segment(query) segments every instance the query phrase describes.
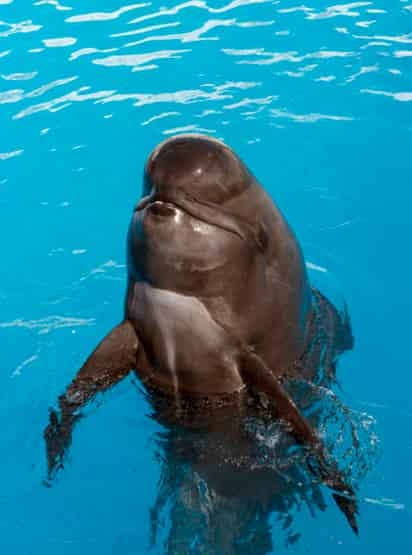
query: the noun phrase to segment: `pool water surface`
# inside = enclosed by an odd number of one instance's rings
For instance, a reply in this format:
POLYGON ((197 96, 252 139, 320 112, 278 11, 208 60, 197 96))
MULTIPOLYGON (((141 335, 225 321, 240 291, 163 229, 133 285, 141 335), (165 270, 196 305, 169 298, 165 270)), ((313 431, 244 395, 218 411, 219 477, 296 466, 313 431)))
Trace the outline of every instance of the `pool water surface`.
MULTIPOLYGON (((0 545, 4 553, 23 555, 144 554, 201 554, 329 553, 373 555, 411 552, 412 383, 410 350, 412 199, 412 5, 410 0, 379 0, 330 4, 322 0, 305 4, 283 0, 190 0, 180 3, 77 0, 0 0, 0 207, 2 262, 0 266, 1 422, 0 545), (84 409, 85 416, 77 426, 68 460, 50 488, 44 485, 47 469, 43 434, 49 411, 97 342, 122 318, 126 271, 125 238, 132 210, 140 195, 143 164, 152 148, 170 135, 188 133, 206 133, 227 142, 249 166, 288 219, 302 246, 311 281, 341 309, 347 302, 355 339, 355 348, 341 357, 337 372, 340 423, 349 416, 361 445, 342 462, 355 481, 359 500, 359 538, 354 535, 326 489, 320 488, 325 503, 293 494, 286 510, 280 499, 254 526, 250 514, 235 496, 219 499, 178 451, 168 451, 176 437, 151 416, 151 408, 138 383, 129 377, 84 409)), ((280 431, 255 425, 254 431, 268 450, 280 431)), ((336 402, 325 391, 324 406, 336 402)))

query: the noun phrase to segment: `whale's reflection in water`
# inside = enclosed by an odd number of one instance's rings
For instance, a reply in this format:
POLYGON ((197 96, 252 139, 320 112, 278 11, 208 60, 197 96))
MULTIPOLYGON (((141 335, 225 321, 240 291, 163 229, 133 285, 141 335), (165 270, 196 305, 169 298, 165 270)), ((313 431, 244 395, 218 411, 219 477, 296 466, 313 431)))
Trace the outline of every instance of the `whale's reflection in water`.
MULTIPOLYGON (((275 422, 265 409, 266 399, 240 400, 234 405, 222 406, 202 411, 194 404, 177 408, 168 400, 150 396, 154 418, 163 424, 163 431, 155 435, 156 456, 162 468, 156 498, 150 513, 152 534, 151 543, 168 555, 202 554, 215 555, 264 555, 299 541, 302 535, 295 516, 303 510, 313 517, 323 512, 333 503, 330 491, 309 471, 310 453, 303 447, 297 446, 282 422, 275 422)), ((310 422, 326 438, 329 453, 337 460, 340 470, 347 481, 355 487, 371 466, 377 450, 377 439, 373 431, 374 420, 366 414, 348 410, 324 383, 316 385, 302 381, 288 384, 310 422)))

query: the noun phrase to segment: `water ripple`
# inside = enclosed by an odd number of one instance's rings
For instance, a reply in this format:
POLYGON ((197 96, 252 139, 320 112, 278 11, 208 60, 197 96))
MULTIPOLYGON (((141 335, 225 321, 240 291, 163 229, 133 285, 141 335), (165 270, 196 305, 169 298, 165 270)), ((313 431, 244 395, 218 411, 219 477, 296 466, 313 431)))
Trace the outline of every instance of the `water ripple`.
POLYGON ((393 36, 389 35, 370 35, 372 36, 364 35, 353 35, 353 38, 364 40, 382 41, 386 41, 394 43, 412 44, 412 33, 407 34, 393 36))
POLYGON ((240 60, 235 63, 241 64, 260 65, 270 65, 281 62, 299 63, 305 60, 312 59, 346 58, 356 56, 356 52, 323 50, 302 55, 298 55, 298 52, 294 51, 284 52, 269 52, 262 49, 223 49, 222 51, 226 54, 233 56, 255 56, 259 59, 240 60))
POLYGON ((20 155, 24 152, 21 148, 21 150, 16 150, 11 152, 1 153, 0 154, 0 160, 6 160, 20 155))
POLYGON ((25 367, 38 360, 39 356, 38 354, 35 354, 26 359, 16 367, 16 368, 12 373, 12 377, 16 377, 21 375, 22 371, 25 367))
POLYGON ((35 6, 50 5, 56 9, 58 11, 70 11, 74 8, 72 8, 68 6, 61 5, 57 0, 41 0, 39 1, 34 3, 35 6))
POLYGON ((94 64, 108 67, 119 66, 125 66, 132 67, 132 71, 137 71, 150 69, 154 69, 158 67, 156 64, 152 64, 149 62, 165 59, 180 59, 184 53, 190 52, 190 50, 184 49, 179 50, 169 50, 159 51, 141 54, 118 55, 95 59, 93 61, 94 64))
POLYGON ((9 328, 24 328, 32 330, 38 330, 38 334, 44 334, 59 329, 69 327, 92 326, 95 322, 94 318, 88 319, 53 315, 38 320, 31 320, 17 319, 7 322, 0 322, 0 329, 9 328))
POLYGON ((362 14, 358 11, 355 11, 354 8, 358 8, 372 5, 372 2, 354 2, 353 3, 336 5, 328 7, 327 9, 321 12, 315 13, 311 10, 307 13, 307 18, 312 20, 321 19, 327 19, 331 18, 344 16, 351 17, 356 17, 362 14))
POLYGON ((405 510, 406 508, 405 504, 401 503, 389 498, 383 498, 379 499, 364 497, 364 501, 371 504, 378 505, 395 510, 405 510))
POLYGON ((236 25, 236 19, 229 19, 227 20, 210 20, 205 23, 199 28, 188 32, 177 34, 162 35, 146 37, 138 41, 127 43, 124 47, 137 46, 148 42, 161 41, 170 41, 177 40, 183 43, 200 41, 202 40, 215 41, 219 40, 219 36, 209 37, 204 37, 202 36, 210 30, 219 27, 224 27, 236 25))
POLYGON ((174 116, 178 116, 182 114, 179 112, 165 112, 154 116, 143 122, 142 123, 141 125, 144 126, 148 125, 153 122, 167 117, 174 116))
POLYGON ((77 41, 77 39, 73 37, 60 37, 62 38, 44 39, 42 40, 43 44, 47 47, 53 47, 51 48, 60 47, 64 47, 74 45, 77 41))
POLYGON ((130 21, 131 24, 139 23, 146 20, 164 16, 167 15, 175 15, 187 8, 196 8, 207 11, 209 13, 226 13, 236 8, 253 5, 254 4, 264 4, 270 2, 270 0, 234 0, 225 6, 218 8, 211 8, 204 0, 190 0, 171 8, 162 8, 157 12, 150 13, 130 21))
MULTIPOLYGON (((195 125, 192 117, 208 117, 211 129, 216 129, 216 125, 234 125, 226 120, 216 122, 216 117, 222 110, 235 112, 245 123, 266 117, 268 126, 273 118, 281 118, 286 122, 349 121, 360 116, 345 115, 344 96, 337 87, 344 84, 351 93, 389 96, 403 103, 409 100, 409 87, 393 83, 385 84, 383 76, 405 76, 405 70, 397 65, 412 56, 406 46, 412 43, 412 33, 399 33, 399 28, 380 25, 388 13, 372 1, 351 2, 327 6, 285 5, 267 0, 235 0, 218 5, 210 0, 189 0, 159 8, 151 2, 132 3, 106 10, 85 10, 82 14, 79 7, 54 0, 35 1, 36 17, 22 21, 0 21, 0 36, 9 41, 0 58, 10 61, 8 70, 1 70, 3 81, 18 82, 20 86, 0 92, 0 105, 24 104, 18 112, 9 114, 9 118, 18 120, 30 115, 42 113, 56 114, 81 102, 89 102, 97 105, 131 100, 136 108, 151 104, 170 104, 160 115, 155 112, 142 114, 141 124, 161 125, 171 113, 178 120, 177 129, 195 125), (262 94, 245 96, 240 89, 230 91, 216 88, 230 81, 239 81, 239 71, 251 72, 259 78, 262 94), (38 55, 35 68, 22 66, 15 70, 17 42, 12 37, 20 32, 32 35, 26 51, 38 55), (156 76, 165 64, 181 76, 181 89, 166 86, 159 90, 156 76), (81 82, 78 88, 33 104, 29 99, 45 94, 56 86, 66 85, 75 78, 81 82), (327 87, 339 106, 337 110, 324 111, 317 101, 317 87, 327 87), (186 114, 175 109, 176 105, 210 102, 220 102, 214 110, 204 106, 188 120, 186 114), (39 81, 44 71, 55 75, 51 83, 40 85, 31 92, 22 86, 24 81, 39 81), (52 8, 64 15, 53 28, 52 34, 42 15, 51 10, 44 8, 52 8), (301 80, 311 84, 311 105, 305 106, 299 90, 301 80), (192 65, 199 55, 205 41, 209 42, 207 55, 202 54, 206 72, 192 65), (60 76, 59 68, 67 69, 69 62, 76 65, 76 74, 69 78, 60 76), (219 69, 211 62, 216 56, 220 59, 222 75, 216 76, 219 69), (175 41, 182 45, 190 44, 190 48, 171 48, 175 41), (329 41, 321 40, 322 32, 331 32, 329 41), (157 43, 168 45, 164 48, 143 48, 157 43), (49 50, 54 50, 53 66, 49 65, 49 50), (271 66, 280 66, 272 80, 271 66), (135 36, 131 41, 119 44, 120 39, 135 36), (141 71, 147 72, 144 83, 138 76, 141 71), (371 29, 375 31, 361 34, 358 29, 371 29), (291 95, 299 102, 289 106, 291 95), (67 33, 67 25, 77 33, 67 33), (137 74, 125 85, 131 73, 137 74), (213 82, 212 89, 207 89, 208 82, 213 82), (299 19, 305 27, 295 25, 299 19)), ((101 114, 107 120, 114 114, 101 114)), ((400 8, 409 11, 408 5, 400 8)))
POLYGON ((130 31, 126 31, 118 33, 111 34, 110 37, 114 38, 119 37, 132 36, 134 35, 147 33, 152 31, 156 31, 161 29, 179 26, 181 22, 171 22, 162 24, 154 25, 130 31))
POLYGON ((412 57, 412 50, 398 50, 393 53, 394 57, 397 58, 412 57))
POLYGON ((238 89, 243 90, 255 87, 260 83, 252 82, 228 82, 219 86, 210 85, 213 90, 209 92, 200 89, 184 90, 169 92, 143 94, 139 93, 115 94, 108 96, 99 101, 105 104, 111 102, 117 102, 127 100, 135 100, 134 106, 143 106, 148 104, 161 103, 165 103, 187 104, 206 100, 211 101, 232 98, 232 95, 227 92, 238 89))
POLYGON ((111 90, 107 91, 100 91, 88 93, 90 87, 85 86, 66 94, 61 97, 53 99, 49 101, 37 104, 23 110, 13 116, 13 119, 19 119, 43 111, 56 112, 68 107, 74 102, 81 102, 91 100, 98 100, 106 97, 110 97, 115 91, 111 90))
POLYGON ((22 33, 31 33, 42 29, 42 25, 37 25, 33 24, 31 20, 23 21, 19 23, 8 23, 0 20, 0 27, 5 26, 9 28, 5 31, 0 31, 0 37, 8 37, 15 34, 22 33))
POLYGON ((321 120, 342 121, 351 121, 354 119, 352 117, 346 116, 330 115, 326 114, 314 113, 302 114, 300 115, 289 112, 286 110, 271 109, 270 112, 273 118, 284 118, 289 119, 295 122, 302 123, 313 123, 317 122, 321 120))
POLYGON ((25 99, 38 97, 51 90, 57 87, 65 85, 77 79, 77 77, 73 76, 64 79, 60 79, 53 81, 31 91, 26 93, 23 89, 13 89, 6 91, 0 93, 0 104, 7 104, 19 102, 25 99))
POLYGON ((34 71, 36 72, 22 73, 14 73, 7 75, 1 75, 1 78, 8 81, 23 80, 29 80, 35 78, 38 74, 38 72, 34 71))
POLYGON ((116 19, 120 17, 124 13, 137 9, 143 8, 151 5, 151 3, 138 3, 125 6, 116 10, 112 12, 99 12, 87 13, 66 18, 65 22, 70 23, 94 22, 103 21, 108 21, 116 19))
POLYGON ((104 53, 109 53, 117 51, 119 49, 115 48, 101 49, 90 47, 92 48, 83 48, 75 51, 71 53, 68 59, 71 61, 75 60, 83 56, 91 54, 104 53))
POLYGON ((359 92, 368 94, 379 95, 393 98, 395 100, 402 102, 407 102, 412 101, 412 92, 392 92, 377 90, 367 89, 363 89, 359 92))
POLYGON ((173 135, 183 133, 201 133, 212 134, 216 133, 216 130, 212 129, 204 128, 198 126, 194 124, 190 124, 192 125, 183 126, 170 129, 167 129, 163 131, 162 132, 163 135, 173 135))
POLYGON ((278 99, 278 96, 269 96, 262 98, 245 98, 235 103, 224 105, 223 108, 227 110, 232 110, 241 107, 257 105, 270 105, 273 101, 278 99))

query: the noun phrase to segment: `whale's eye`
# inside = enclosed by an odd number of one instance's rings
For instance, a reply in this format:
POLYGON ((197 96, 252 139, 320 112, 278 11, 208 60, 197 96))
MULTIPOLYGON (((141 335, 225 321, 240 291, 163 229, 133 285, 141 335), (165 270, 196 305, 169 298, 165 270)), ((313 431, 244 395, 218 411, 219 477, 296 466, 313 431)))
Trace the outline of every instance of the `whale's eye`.
POLYGON ((255 233, 256 242, 261 252, 265 252, 268 246, 269 241, 267 232, 264 226, 264 224, 260 223, 259 223, 257 227, 256 234, 255 233))

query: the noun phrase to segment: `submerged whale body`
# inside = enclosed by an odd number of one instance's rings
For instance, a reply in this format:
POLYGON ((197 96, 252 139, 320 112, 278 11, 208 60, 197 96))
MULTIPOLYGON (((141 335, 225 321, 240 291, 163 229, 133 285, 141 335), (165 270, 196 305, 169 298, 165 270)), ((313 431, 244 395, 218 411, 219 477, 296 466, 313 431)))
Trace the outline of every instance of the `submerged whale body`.
MULTIPOLYGON (((353 490, 340 473, 311 424, 303 415, 286 384, 297 378, 317 380, 321 359, 327 378, 333 379, 337 355, 352 347, 353 340, 347 315, 341 315, 326 298, 310 287, 301 250, 293 233, 282 214, 246 166, 232 150, 222 142, 201 135, 180 135, 162 142, 149 156, 144 173, 143 196, 134 209, 127 238, 127 258, 128 278, 123 321, 106 336, 87 360, 59 400, 59 410, 50 412, 50 422, 45 431, 50 481, 63 463, 65 453, 71 442, 73 425, 79 417, 79 410, 99 392, 105 391, 133 371, 151 395, 161 420, 189 427, 204 427, 216 431, 223 419, 215 417, 220 409, 228 411, 230 423, 241 422, 255 404, 263 403, 266 414, 287 424, 289 434, 310 453, 312 472, 332 491, 334 498, 355 531, 357 506, 353 490)), ((207 474, 213 472, 209 463, 207 474)))

